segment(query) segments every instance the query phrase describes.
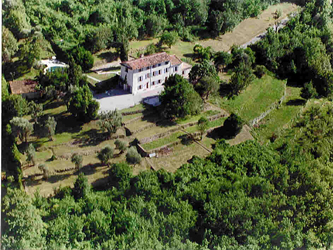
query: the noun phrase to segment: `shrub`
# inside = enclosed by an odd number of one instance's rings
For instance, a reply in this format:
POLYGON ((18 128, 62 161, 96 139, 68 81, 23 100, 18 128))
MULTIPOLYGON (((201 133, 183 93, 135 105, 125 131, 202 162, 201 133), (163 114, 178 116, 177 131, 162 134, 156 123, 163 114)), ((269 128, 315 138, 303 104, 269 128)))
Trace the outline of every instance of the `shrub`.
POLYGON ((316 90, 313 86, 312 81, 309 82, 304 84, 304 86, 301 91, 301 97, 305 99, 308 99, 315 98, 319 95, 318 94, 316 90))
POLYGON ((113 157, 113 149, 108 145, 106 146, 102 149, 100 150, 102 151, 98 152, 97 157, 101 162, 102 164, 107 165, 109 160, 113 157))
POLYGON ((223 127, 223 134, 224 138, 230 139, 235 137, 241 130, 243 126, 244 122, 243 121, 240 117, 233 113, 225 120, 223 127))
POLYGON ((119 149, 120 151, 120 153, 122 153, 126 150, 127 146, 126 147, 126 142, 116 139, 118 140, 115 141, 116 149, 119 149))
POLYGON ((266 74, 267 70, 265 66, 263 65, 258 65, 255 67, 254 74, 257 76, 255 77, 262 78, 262 76, 266 74))
POLYGON ((141 159, 141 155, 138 152, 136 148, 133 146, 129 148, 126 155, 126 161, 131 164, 138 164, 140 163, 142 158, 141 159))

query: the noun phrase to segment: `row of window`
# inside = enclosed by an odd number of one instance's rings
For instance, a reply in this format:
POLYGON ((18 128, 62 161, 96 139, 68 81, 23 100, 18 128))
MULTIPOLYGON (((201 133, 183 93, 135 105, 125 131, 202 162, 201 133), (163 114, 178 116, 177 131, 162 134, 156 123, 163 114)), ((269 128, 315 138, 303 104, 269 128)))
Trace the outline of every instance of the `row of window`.
MULTIPOLYGON (((143 79, 147 79, 150 78, 150 73, 148 73, 143 76, 138 77, 138 81, 141 82, 139 81, 143 81, 143 79)), ((152 75, 155 76, 160 75, 162 74, 162 70, 157 70, 159 71, 154 71, 152 75)), ((164 73, 168 73, 169 71, 168 67, 167 69, 166 67, 164 70, 164 73)), ((178 67, 175 67, 175 72, 179 71, 178 70, 178 67)))
MULTIPOLYGON (((146 84, 138 85, 138 90, 140 90, 144 88, 146 85, 146 88, 149 88, 149 83, 147 82, 146 84)), ((162 83, 162 81, 160 80, 156 80, 158 81, 152 81, 152 84, 150 85, 154 86, 162 83)))

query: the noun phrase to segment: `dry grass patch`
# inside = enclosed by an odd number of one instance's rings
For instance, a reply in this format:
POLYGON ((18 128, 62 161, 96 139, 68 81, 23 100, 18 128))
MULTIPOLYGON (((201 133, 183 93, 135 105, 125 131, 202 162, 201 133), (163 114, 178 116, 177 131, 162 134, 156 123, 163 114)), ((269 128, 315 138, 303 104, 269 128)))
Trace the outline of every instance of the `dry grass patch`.
POLYGON ((201 157, 206 157, 209 153, 197 144, 193 143, 189 145, 185 145, 181 144, 172 147, 172 151, 169 155, 165 156, 160 156, 160 155, 156 158, 151 158, 150 160, 157 170, 162 169, 162 168, 169 172, 174 172, 180 167, 184 164, 195 155, 201 157))
POLYGON ((299 7, 297 5, 290 3, 282 3, 269 7, 261 13, 258 17, 250 18, 244 20, 238 25, 237 25, 233 31, 220 36, 218 39, 210 39, 203 41, 198 42, 205 47, 211 46, 215 51, 228 51, 232 45, 241 45, 248 42, 253 38, 262 33, 269 27, 273 25, 276 21, 273 17, 275 12, 280 9, 282 12, 282 16, 278 20, 284 19, 290 13, 297 11, 299 7))

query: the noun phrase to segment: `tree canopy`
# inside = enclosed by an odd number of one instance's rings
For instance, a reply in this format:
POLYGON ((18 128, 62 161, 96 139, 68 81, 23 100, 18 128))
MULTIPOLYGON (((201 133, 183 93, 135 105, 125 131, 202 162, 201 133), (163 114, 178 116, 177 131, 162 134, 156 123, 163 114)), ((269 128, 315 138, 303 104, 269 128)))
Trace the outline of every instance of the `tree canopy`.
POLYGON ((175 76, 170 76, 166 82, 164 83, 165 87, 163 92, 161 93, 160 97, 162 109, 162 115, 166 118, 170 119, 178 117, 184 117, 188 115, 192 115, 197 114, 203 109, 203 103, 200 97, 191 84, 185 79, 181 75, 176 74, 175 76))

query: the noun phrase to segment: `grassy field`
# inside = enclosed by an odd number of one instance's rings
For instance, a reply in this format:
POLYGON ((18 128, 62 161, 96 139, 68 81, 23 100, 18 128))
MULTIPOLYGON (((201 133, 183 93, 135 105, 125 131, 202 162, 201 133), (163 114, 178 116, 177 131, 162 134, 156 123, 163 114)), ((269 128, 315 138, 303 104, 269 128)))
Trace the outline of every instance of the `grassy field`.
POLYGON ((169 172, 174 172, 180 167, 184 164, 195 155, 201 157, 206 157, 209 153, 197 144, 195 143, 191 143, 193 144, 187 145, 179 144, 173 147, 172 146, 172 151, 169 155, 163 156, 159 155, 158 158, 151 158, 150 160, 153 164, 156 170, 160 169, 164 169, 169 172))
POLYGON ((279 109, 274 110, 259 123, 259 127, 254 130, 256 132, 257 138, 261 143, 265 143, 269 140, 273 133, 279 134, 282 129, 286 128, 292 119, 294 119, 303 106, 305 100, 300 97, 301 88, 287 86, 287 96, 285 100, 282 104, 279 109))
POLYGON ((99 74, 92 72, 86 74, 97 79, 101 81, 104 81, 109 79, 115 76, 116 75, 112 73, 110 74, 99 74))
POLYGON ((257 79, 252 82, 241 94, 233 99, 222 98, 219 96, 214 96, 211 98, 211 102, 228 111, 233 112, 239 115, 247 122, 254 118, 258 116, 267 109, 270 105, 279 100, 282 96, 284 91, 285 81, 279 80, 265 74, 261 79, 257 79))
POLYGON ((166 137, 161 138, 152 142, 148 143, 142 145, 144 149, 148 151, 162 146, 167 144, 170 143, 174 142, 180 139, 180 137, 187 134, 181 131, 176 131, 178 132, 173 133, 170 135, 166 137))
MULTIPOLYGON (((249 41, 253 38, 262 33, 269 27, 273 25, 276 21, 281 20, 287 16, 290 13, 297 11, 298 9, 297 5, 290 3, 281 3, 276 5, 269 7, 265 10, 257 17, 253 18, 249 18, 243 21, 232 31, 220 36, 216 39, 210 39, 200 40, 193 42, 188 42, 178 41, 175 45, 170 48, 164 47, 164 51, 170 54, 174 54, 181 58, 186 57, 190 57, 193 52, 193 48, 195 44, 200 44, 206 47, 210 46, 216 51, 228 51, 232 45, 241 45, 249 41), (273 19, 274 14, 278 9, 282 11, 282 16, 277 20, 273 19)), ((137 51, 144 51, 146 46, 152 43, 156 44, 159 40, 155 38, 156 39, 150 39, 138 41, 130 41, 130 55, 137 58, 137 51)))
POLYGON ((127 112, 137 111, 140 110, 144 111, 145 108, 143 104, 140 104, 136 105, 132 107, 124 109, 121 110, 122 113, 127 112))

